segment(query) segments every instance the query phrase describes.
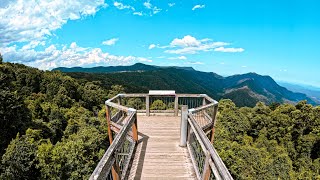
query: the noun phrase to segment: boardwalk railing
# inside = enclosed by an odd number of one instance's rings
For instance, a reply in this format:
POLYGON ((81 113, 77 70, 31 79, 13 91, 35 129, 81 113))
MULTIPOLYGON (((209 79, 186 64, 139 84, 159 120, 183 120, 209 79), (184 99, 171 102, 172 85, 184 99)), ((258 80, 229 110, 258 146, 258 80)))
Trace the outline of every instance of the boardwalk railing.
POLYGON ((108 124, 108 133, 109 137, 110 145, 89 179, 125 179, 127 175, 130 163, 138 140, 137 121, 137 115, 135 109, 129 108, 119 105, 115 105, 111 102, 106 102, 106 116, 108 124))
POLYGON ((196 175, 198 179, 232 179, 231 175, 216 151, 213 147, 216 117, 218 106, 218 102, 212 99, 208 96, 204 94, 188 94, 162 93, 158 94, 151 93, 147 94, 120 94, 106 101, 106 117, 108 124, 108 131, 110 146, 100 161, 90 178, 91 179, 126 179, 130 168, 130 164, 138 139, 137 116, 138 113, 148 116, 161 114, 179 116, 181 113, 180 146, 187 148, 191 158, 196 175))

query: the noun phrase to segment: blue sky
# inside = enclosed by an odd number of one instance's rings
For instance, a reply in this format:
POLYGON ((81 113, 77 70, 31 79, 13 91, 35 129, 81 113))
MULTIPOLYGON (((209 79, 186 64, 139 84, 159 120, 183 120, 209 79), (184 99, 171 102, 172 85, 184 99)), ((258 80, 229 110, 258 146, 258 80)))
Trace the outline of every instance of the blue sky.
POLYGON ((285 0, 281 1, 271 0, 248 0, 200 1, 136 0, 132 1, 76 0, 65 1, 61 0, 10 0, 1 0, 0 5, 0 51, 6 61, 17 62, 43 69, 50 69, 60 66, 82 66, 86 67, 116 65, 129 65, 138 62, 156 65, 162 65, 191 66, 198 70, 217 73, 223 75, 228 75, 251 72, 270 76, 277 80, 311 85, 320 87, 320 50, 319 46, 320 38, 320 3, 315 0, 285 0))

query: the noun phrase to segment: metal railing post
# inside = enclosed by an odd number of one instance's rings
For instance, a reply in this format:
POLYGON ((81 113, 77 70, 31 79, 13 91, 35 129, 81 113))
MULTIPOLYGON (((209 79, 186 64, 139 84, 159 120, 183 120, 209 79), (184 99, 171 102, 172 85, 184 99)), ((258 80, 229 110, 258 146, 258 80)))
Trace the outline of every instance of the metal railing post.
POLYGON ((150 116, 150 100, 148 99, 150 99, 148 94, 146 97, 146 116, 150 116))
POLYGON ((182 107, 181 105, 181 117, 180 134, 180 146, 182 147, 186 147, 187 143, 187 136, 188 128, 187 130, 188 124, 188 107, 187 105, 183 105, 182 107))

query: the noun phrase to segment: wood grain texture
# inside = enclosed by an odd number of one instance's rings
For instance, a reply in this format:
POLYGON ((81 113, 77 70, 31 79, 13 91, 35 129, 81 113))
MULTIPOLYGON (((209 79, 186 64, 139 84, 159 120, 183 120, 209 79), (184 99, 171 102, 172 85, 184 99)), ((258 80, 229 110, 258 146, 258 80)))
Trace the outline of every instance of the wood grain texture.
POLYGON ((138 116, 139 132, 139 141, 133 161, 131 170, 128 178, 136 180, 141 179, 181 179, 196 179, 196 178, 188 152, 186 147, 179 147, 180 133, 180 125, 181 117, 157 116, 138 116))

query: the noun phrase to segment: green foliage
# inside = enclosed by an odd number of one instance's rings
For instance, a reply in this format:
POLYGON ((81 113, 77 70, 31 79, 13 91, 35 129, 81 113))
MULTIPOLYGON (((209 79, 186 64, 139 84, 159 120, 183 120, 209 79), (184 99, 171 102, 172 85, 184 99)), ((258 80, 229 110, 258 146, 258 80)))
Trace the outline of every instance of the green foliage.
POLYGON ((124 93, 124 88, 120 85, 112 85, 111 88, 108 93, 108 98, 111 98, 117 95, 118 94, 124 93))
POLYGON ((3 58, 1 52, 0 54, 0 64, 4 63, 3 62, 3 58))
POLYGON ((151 105, 150 109, 153 110, 166 110, 166 106, 167 107, 165 103, 164 104, 162 100, 155 100, 151 105))
POLYGON ((129 107, 139 110, 145 109, 146 104, 143 102, 142 101, 140 98, 129 98, 127 103, 126 106, 129 107))
POLYGON ((320 123, 319 119, 320 107, 313 107, 304 101, 299 102, 296 106, 289 104, 276 105, 267 106, 263 103, 257 103, 255 107, 251 108, 244 107, 240 108, 236 107, 230 100, 221 100, 219 103, 219 108, 215 145, 221 157, 235 179, 313 179, 320 176, 319 166, 320 156, 320 140, 319 131, 320 123))
MULTIPOLYGON (((105 122, 103 102, 107 98, 108 90, 101 87, 99 82, 85 82, 74 79, 59 72, 45 72, 18 64, 4 63, 0 65, 0 128, 0 157, 2 157, 0 167, 0 179, 87 179, 94 169, 108 146, 106 125, 105 122)), ((116 93, 123 92, 122 86, 115 86, 109 91, 116 93)))
POLYGON ((31 121, 31 117, 30 112, 27 108, 23 101, 22 97, 16 92, 12 92, 7 90, 0 89, 0 125, 1 123, 0 130, 0 156, 3 152, 5 147, 8 145, 12 138, 14 138, 18 132, 24 132, 26 128, 30 123, 31 121))
POLYGON ((34 131, 29 129, 27 134, 19 138, 19 133, 16 138, 12 140, 10 144, 7 148, 5 153, 2 158, 2 164, 5 168, 1 174, 0 179, 36 179, 39 177, 40 173, 36 166, 38 162, 36 158, 37 144, 35 137, 34 131))

